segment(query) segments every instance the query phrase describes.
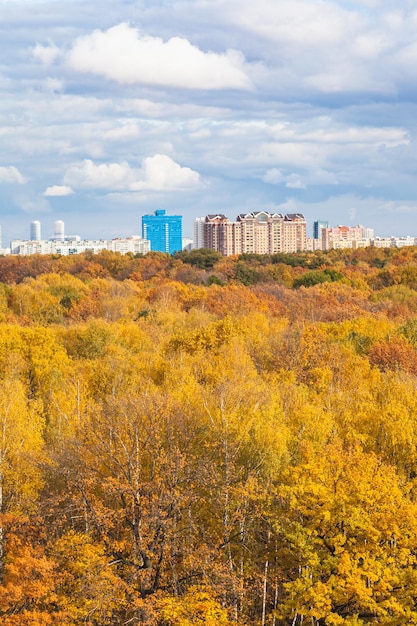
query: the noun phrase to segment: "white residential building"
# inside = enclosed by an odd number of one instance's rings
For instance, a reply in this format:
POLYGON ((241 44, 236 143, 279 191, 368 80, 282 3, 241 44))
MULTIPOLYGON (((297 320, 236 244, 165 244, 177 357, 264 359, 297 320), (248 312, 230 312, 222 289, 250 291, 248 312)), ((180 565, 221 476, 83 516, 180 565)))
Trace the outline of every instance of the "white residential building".
POLYGON ((89 251, 95 254, 103 250, 107 250, 124 254, 128 253, 137 254, 146 254, 150 249, 150 242, 138 236, 133 236, 125 239, 101 240, 81 240, 78 238, 72 240, 67 238, 62 241, 57 240, 41 241, 30 241, 16 240, 11 242, 10 254, 26 256, 36 254, 58 254, 64 256, 79 254, 89 251))
POLYGON ((150 243, 149 241, 138 236, 133 236, 126 238, 118 238, 107 241, 107 249, 114 252, 119 252, 122 254, 130 253, 137 254, 147 254, 150 250, 150 243))
POLYGON ((40 241, 41 239, 41 225, 40 221, 36 220, 31 222, 30 227, 30 240, 33 241, 40 241))
POLYGON ((396 247, 416 246, 416 238, 409 236, 405 236, 403 237, 396 237, 398 238, 393 237, 392 239, 393 243, 392 245, 396 247))
POLYGON ((204 226, 206 219, 205 217, 199 217, 194 219, 193 237, 193 241, 192 248, 195 249, 199 249, 204 247, 204 226))

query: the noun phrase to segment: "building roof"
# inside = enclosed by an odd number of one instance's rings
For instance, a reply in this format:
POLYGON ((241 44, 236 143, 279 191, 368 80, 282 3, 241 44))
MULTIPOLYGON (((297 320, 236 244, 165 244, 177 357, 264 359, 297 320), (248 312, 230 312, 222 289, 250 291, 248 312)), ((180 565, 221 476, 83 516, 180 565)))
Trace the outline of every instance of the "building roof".
POLYGON ((286 222, 287 221, 301 221, 301 220, 305 221, 305 218, 303 214, 299 213, 293 213, 291 214, 286 214, 284 218, 286 222))
POLYGON ((211 221, 217 219, 223 220, 227 220, 228 222, 228 218, 223 214, 210 214, 205 217, 206 221, 211 221))
POLYGON ((244 219, 256 219, 259 221, 260 216, 264 216, 268 219, 267 220, 277 218, 283 219, 283 215, 277 212, 273 213, 268 212, 268 211, 263 210, 261 211, 255 211, 247 213, 242 213, 237 216, 237 221, 240 221, 244 219))

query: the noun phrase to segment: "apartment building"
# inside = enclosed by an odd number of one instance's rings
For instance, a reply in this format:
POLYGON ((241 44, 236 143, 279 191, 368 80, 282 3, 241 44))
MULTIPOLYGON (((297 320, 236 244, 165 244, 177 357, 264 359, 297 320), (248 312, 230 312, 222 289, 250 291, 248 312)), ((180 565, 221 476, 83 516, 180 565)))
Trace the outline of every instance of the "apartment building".
POLYGON ((270 213, 266 211, 255 211, 255 212, 239 214, 235 222, 231 222, 224 214, 214 214, 206 216, 203 227, 203 233, 204 247, 216 250, 225 256, 247 253, 262 254, 272 254, 278 252, 297 252, 306 249, 306 222, 303 214, 291 214, 283 215, 279 213, 270 213))
POLYGON ((50 254, 57 254, 65 256, 84 253, 88 251, 95 254, 104 250, 108 250, 114 252, 138 254, 147 254, 150 250, 150 245, 149 241, 137 236, 133 236, 128 238, 118 238, 110 240, 94 240, 66 239, 63 241, 52 240, 44 241, 35 241, 15 240, 11 242, 11 247, 8 253, 14 255, 27 256, 35 254, 47 255, 50 254))
POLYGON ((328 250, 334 248, 352 247, 351 242, 362 240, 364 237, 364 230, 363 226, 353 226, 355 227, 339 225, 340 226, 333 227, 321 228, 322 242, 322 250, 328 250))

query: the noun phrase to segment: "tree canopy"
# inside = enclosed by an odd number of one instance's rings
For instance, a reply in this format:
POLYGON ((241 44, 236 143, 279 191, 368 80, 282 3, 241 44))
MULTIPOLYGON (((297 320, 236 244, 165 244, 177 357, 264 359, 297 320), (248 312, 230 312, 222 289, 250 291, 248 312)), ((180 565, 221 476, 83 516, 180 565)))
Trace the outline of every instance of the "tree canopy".
POLYGON ((417 623, 417 395, 417 250, 359 250, 314 254, 221 258, 203 250, 171 256, 155 253, 138 258, 110 253, 67 258, 0 259, 0 622, 6 626, 119 626, 123 624, 241 626, 400 626, 417 623))

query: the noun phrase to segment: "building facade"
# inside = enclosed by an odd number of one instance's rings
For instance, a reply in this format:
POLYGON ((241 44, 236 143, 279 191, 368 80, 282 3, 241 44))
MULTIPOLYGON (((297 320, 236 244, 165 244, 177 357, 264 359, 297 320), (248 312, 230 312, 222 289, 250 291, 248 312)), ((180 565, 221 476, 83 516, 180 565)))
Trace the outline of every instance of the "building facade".
POLYGON ((182 250, 182 216, 174 216, 166 215, 166 211, 160 209, 155 211, 153 215, 146 215, 142 216, 142 237, 150 242, 150 247, 151 251, 158 251, 171 254, 182 250))
POLYGON ((145 240, 138 236, 133 236, 126 238, 118 238, 110 240, 82 240, 79 238, 72 240, 68 238, 62 241, 52 239, 47 241, 43 240, 35 241, 15 240, 11 242, 11 247, 8 252, 14 255, 29 256, 35 254, 40 254, 44 255, 53 254, 58 254, 64 256, 79 254, 87 252, 97 253, 106 250, 123 254, 131 253, 134 254, 147 254, 150 250, 150 246, 149 241, 145 240))
POLYGON ((63 221, 61 220, 56 220, 54 224, 54 235, 53 239, 59 241, 63 241, 65 238, 65 225, 63 221))
POLYGON ((329 226, 329 221, 317 220, 313 222, 313 238, 316 239, 321 239, 322 235, 322 229, 324 228, 328 228, 329 226))
POLYGON ((41 226, 40 221, 36 220, 31 222, 30 227, 30 240, 33 241, 40 241, 41 239, 41 226))
POLYGON ((363 226, 348 226, 338 225, 340 226, 323 228, 321 229, 322 236, 322 249, 325 250, 336 248, 352 247, 352 242, 362 240, 364 237, 364 230, 363 226))
POLYGON ((215 250, 219 252, 224 256, 229 256, 235 254, 240 254, 240 250, 236 238, 236 231, 235 224, 231 222, 224 214, 211 214, 205 217, 203 232, 203 248, 215 250))
POLYGON ((107 246, 107 250, 114 252, 118 252, 122 254, 132 253, 133 254, 147 254, 150 250, 150 242, 146 240, 141 237, 133 235, 133 236, 125 238, 117 238, 110 240, 106 242, 107 246))
POLYGON ((214 214, 206 216, 203 226, 203 247, 215 250, 226 256, 249 253, 260 254, 273 254, 279 252, 298 252, 306 249, 306 222, 303 214, 291 214, 283 215, 279 213, 270 213, 265 211, 238 214, 236 222, 232 222, 223 214, 214 214))
POLYGON ((205 217, 199 217, 194 219, 193 226, 193 240, 192 249, 199 249, 204 248, 204 229, 205 217))

